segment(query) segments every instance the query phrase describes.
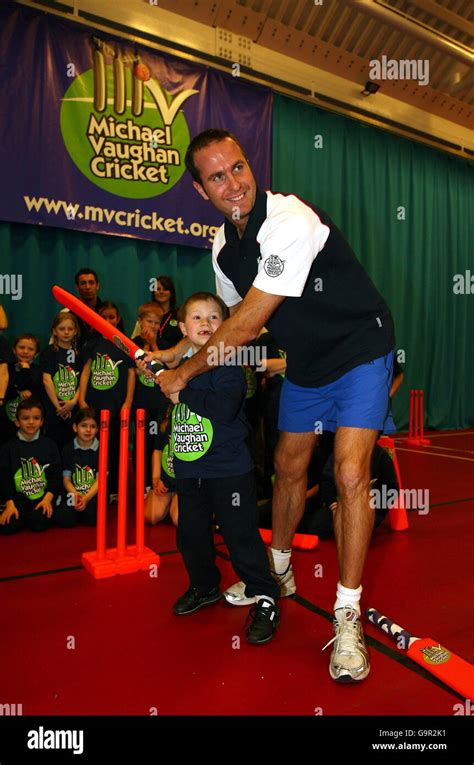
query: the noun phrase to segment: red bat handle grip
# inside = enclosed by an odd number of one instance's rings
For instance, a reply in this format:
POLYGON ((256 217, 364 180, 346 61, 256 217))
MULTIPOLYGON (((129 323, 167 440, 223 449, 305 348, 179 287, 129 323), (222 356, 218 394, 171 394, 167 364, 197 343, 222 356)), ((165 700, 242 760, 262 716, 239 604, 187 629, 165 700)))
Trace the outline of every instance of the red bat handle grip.
POLYGON ((410 641, 412 641, 416 638, 390 619, 373 608, 368 608, 365 613, 366 617, 376 626, 391 636, 397 641, 399 648, 408 649, 410 645, 410 641))
MULTIPOLYGON (((161 363, 155 360, 150 361, 145 361, 147 368, 156 376, 162 372, 166 368, 161 363)), ((146 352, 140 349, 135 353, 135 360, 145 360, 146 352)))

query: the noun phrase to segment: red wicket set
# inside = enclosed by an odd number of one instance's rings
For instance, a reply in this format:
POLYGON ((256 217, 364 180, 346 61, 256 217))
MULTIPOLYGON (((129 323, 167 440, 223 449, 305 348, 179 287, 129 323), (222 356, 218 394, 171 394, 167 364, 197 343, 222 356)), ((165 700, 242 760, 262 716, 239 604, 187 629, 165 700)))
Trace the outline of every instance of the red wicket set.
POLYGON ((126 574, 148 569, 152 565, 160 566, 160 556, 144 545, 144 494, 145 488, 144 473, 145 451, 145 410, 139 409, 136 413, 136 544, 126 546, 127 484, 128 464, 129 426, 130 413, 128 409, 122 409, 120 417, 119 485, 118 492, 117 547, 106 549, 107 462, 108 455, 109 410, 101 410, 100 426, 97 519, 97 538, 96 551, 82 553, 82 564, 97 580, 119 574, 126 574))
POLYGON ((408 438, 404 439, 405 443, 414 446, 430 445, 430 440, 424 438, 424 390, 411 389, 410 394, 409 431, 408 438))

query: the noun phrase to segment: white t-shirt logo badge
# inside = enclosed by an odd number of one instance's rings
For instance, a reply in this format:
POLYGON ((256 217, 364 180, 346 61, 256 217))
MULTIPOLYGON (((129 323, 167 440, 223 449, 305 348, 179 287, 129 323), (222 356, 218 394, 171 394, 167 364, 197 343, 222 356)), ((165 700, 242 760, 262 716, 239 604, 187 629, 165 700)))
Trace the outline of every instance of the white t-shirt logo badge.
POLYGON ((274 255, 270 255, 264 262, 264 269, 267 275, 271 277, 277 277, 281 275, 284 269, 284 261, 281 260, 279 256, 274 255))

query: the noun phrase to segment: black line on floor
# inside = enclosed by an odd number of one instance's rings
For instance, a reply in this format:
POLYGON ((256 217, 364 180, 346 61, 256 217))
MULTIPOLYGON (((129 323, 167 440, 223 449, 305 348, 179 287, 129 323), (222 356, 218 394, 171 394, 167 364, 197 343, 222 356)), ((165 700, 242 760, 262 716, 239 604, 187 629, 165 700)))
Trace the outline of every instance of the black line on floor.
POLYGON ((21 574, 5 577, 0 578, 0 582, 13 581, 13 580, 24 579, 42 576, 67 572, 74 571, 81 569, 83 567, 79 565, 71 567, 49 570, 29 573, 27 574, 21 574))
MULTIPOLYGON (((21 579, 25 579, 47 575, 56 574, 80 570, 84 568, 81 564, 75 566, 62 568, 22 574, 15 575, 4 577, 0 577, 0 583, 10 581, 21 579)), ((176 548, 168 551, 159 551, 156 553, 160 556, 166 556, 180 553, 176 548)), ((218 542, 215 546, 220 546, 226 544, 223 542, 218 542)), ((219 550, 215 552, 219 554, 219 550)))
POLYGON ((474 497, 467 497, 469 498, 464 498, 456 500, 446 501, 441 502, 434 504, 430 504, 430 508, 438 507, 446 505, 452 505, 465 502, 472 501, 474 500, 474 497))
MULTIPOLYGON (((395 661, 424 679, 429 681, 436 685, 442 689, 449 692, 457 698, 463 700, 465 699, 461 694, 443 683, 443 682, 415 663, 404 654, 386 645, 375 638, 365 634, 366 643, 371 647, 387 657, 395 661)), ((317 614, 328 621, 332 623, 334 615, 322 609, 306 599, 296 594, 290 598, 301 606, 317 614)))

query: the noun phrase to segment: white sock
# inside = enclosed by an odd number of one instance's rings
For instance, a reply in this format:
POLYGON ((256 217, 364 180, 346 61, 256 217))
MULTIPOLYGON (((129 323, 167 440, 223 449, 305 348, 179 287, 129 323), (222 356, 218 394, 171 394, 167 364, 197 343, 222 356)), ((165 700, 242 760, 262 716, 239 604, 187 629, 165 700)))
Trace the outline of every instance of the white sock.
POLYGON ((277 550, 271 547, 270 548, 274 563, 274 569, 275 573, 280 575, 285 573, 289 567, 291 560, 291 550, 277 550))
POLYGON ((338 581, 336 595, 336 601, 334 605, 334 610, 348 606, 354 609, 360 617, 360 599, 362 591, 362 584, 357 589, 353 589, 345 587, 338 581))
POLYGON ((258 595, 254 597, 257 604, 261 599, 264 599, 271 602, 274 606, 275 604, 275 600, 272 598, 266 595, 258 595))

